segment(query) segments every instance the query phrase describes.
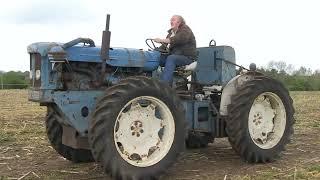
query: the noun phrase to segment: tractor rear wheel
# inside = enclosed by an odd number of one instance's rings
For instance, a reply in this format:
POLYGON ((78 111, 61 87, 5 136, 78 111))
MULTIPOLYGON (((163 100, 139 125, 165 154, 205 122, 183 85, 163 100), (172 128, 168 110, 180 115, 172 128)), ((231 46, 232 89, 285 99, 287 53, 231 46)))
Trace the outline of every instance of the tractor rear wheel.
POLYGON ((46 128, 47 136, 53 148, 62 156, 68 160, 76 163, 81 162, 90 162, 94 161, 93 157, 90 150, 82 149, 75 149, 71 147, 67 146, 62 143, 62 137, 63 129, 61 125, 58 120, 64 118, 58 110, 56 106, 48 106, 47 109, 47 115, 45 120, 46 124, 46 128))
POLYGON ((186 127, 183 107, 174 91, 170 87, 155 80, 144 77, 131 77, 122 81, 118 84, 107 89, 102 97, 98 102, 89 125, 89 143, 96 161, 101 163, 104 168, 105 172, 110 174, 114 179, 155 179, 168 169, 175 161, 180 152, 184 150, 185 146, 186 127))
POLYGON ((294 120, 293 116, 294 112, 293 103, 288 91, 279 81, 261 75, 255 77, 251 80, 246 81, 237 89, 237 93, 231 97, 231 103, 228 107, 228 114, 226 130, 229 137, 229 141, 234 149, 245 161, 252 162, 264 162, 262 163, 273 161, 284 149, 287 142, 288 144, 293 133, 293 128, 294 120))

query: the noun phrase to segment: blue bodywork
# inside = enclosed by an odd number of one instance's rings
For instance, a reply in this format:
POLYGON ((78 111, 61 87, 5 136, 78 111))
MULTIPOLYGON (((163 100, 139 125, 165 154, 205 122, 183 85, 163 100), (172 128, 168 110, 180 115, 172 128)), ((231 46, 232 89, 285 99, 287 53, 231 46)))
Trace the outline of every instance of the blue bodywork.
POLYGON ((235 67, 234 65, 229 63, 235 63, 235 53, 233 48, 229 46, 215 46, 211 47, 204 47, 198 48, 199 55, 198 58, 198 63, 196 69, 196 81, 201 84, 206 85, 213 85, 211 84, 220 85, 226 85, 229 80, 233 78, 236 74, 235 67))
MULTIPOLYGON (((158 68, 159 64, 160 52, 156 51, 145 51, 141 49, 123 48, 109 48, 109 59, 106 63, 111 66, 118 67, 141 67, 145 71, 153 71, 158 68)), ((48 53, 52 52, 63 51, 67 54, 67 60, 70 61, 88 62, 97 63, 101 63, 100 53, 101 49, 100 47, 96 47, 82 46, 78 45, 65 49, 65 50, 61 48, 62 43, 46 42, 42 42, 40 43, 34 43, 28 46, 28 51, 31 55, 31 53, 37 53, 48 60, 48 53)))
POLYGON ((186 113, 186 117, 188 129, 193 129, 202 131, 206 132, 210 132, 214 133, 215 129, 214 128, 214 124, 213 117, 209 115, 209 107, 210 102, 205 100, 201 101, 189 100, 184 100, 183 103, 186 113))
MULTIPOLYGON (((60 53, 65 54, 65 57, 68 62, 88 63, 101 63, 100 54, 100 47, 93 47, 76 45, 63 50, 60 43, 35 43, 27 47, 30 54, 30 72, 35 75, 38 70, 41 72, 40 87, 33 87, 34 82, 38 81, 34 75, 31 79, 31 86, 29 94, 29 100, 39 102, 42 104, 54 103, 58 106, 65 116, 67 120, 63 123, 70 125, 76 129, 80 134, 85 135, 89 124, 90 113, 94 110, 96 102, 103 92, 102 90, 78 90, 80 91, 71 90, 63 91, 59 82, 59 76, 58 72, 54 70, 54 65, 58 62, 49 58, 50 53, 60 53), (38 60, 41 65, 41 69, 35 69, 38 60), (88 114, 82 112, 86 109, 88 110, 88 114)), ((236 73, 235 66, 225 61, 235 62, 235 54, 233 48, 226 46, 214 46, 212 47, 206 47, 198 48, 199 55, 197 61, 198 64, 195 70, 195 81, 205 86, 218 85, 225 85, 236 73)), ((109 48, 109 55, 110 59, 105 62, 111 67, 120 68, 137 68, 142 72, 151 73, 158 69, 160 53, 156 51, 146 51, 139 49, 117 48, 109 48)), ((189 129, 198 129, 209 132, 214 132, 214 122, 212 117, 209 112, 210 102, 205 100, 201 101, 193 100, 183 100, 189 129)), ((111 75, 106 78, 113 79, 118 79, 111 75)))
MULTIPOLYGON (((110 60, 106 62, 108 65, 116 67, 139 67, 143 69, 143 71, 153 71, 159 67, 159 61, 160 53, 156 51, 145 51, 140 49, 118 48, 110 48, 109 53, 110 60)), ((69 61, 92 62, 101 63, 100 54, 101 49, 98 47, 85 47, 75 46, 67 49, 67 57, 69 61)))

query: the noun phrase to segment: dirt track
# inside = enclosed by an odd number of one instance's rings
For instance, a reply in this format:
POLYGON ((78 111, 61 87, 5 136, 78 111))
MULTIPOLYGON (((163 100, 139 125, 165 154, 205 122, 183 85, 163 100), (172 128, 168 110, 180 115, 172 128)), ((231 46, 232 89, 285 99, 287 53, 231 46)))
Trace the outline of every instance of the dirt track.
MULTIPOLYGON (((237 154, 233 151, 226 138, 217 140, 207 148, 201 149, 188 150, 179 158, 178 163, 174 165, 162 179, 269 179, 320 179, 320 92, 293 92, 292 94, 296 111, 295 117, 297 122, 295 126, 295 134, 291 143, 278 161, 266 164, 248 164, 242 161, 237 154)), ((0 90, 0 179, 22 178, 24 175, 24 179, 111 179, 104 174, 99 166, 94 163, 74 164, 62 158, 52 149, 47 140, 43 123, 43 119, 45 114, 45 108, 33 103, 27 101, 27 91, 23 90, 0 90)))

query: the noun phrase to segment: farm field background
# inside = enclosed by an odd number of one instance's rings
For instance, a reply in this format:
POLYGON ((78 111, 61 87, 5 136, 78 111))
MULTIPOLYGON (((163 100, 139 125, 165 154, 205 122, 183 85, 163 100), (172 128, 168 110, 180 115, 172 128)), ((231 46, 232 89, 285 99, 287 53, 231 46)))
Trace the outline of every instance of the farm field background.
MULTIPOLYGON (((179 179, 183 180, 192 179, 320 179, 320 91, 315 91, 311 92, 290 92, 294 101, 296 125, 295 126, 295 133, 291 143, 287 146, 287 150, 281 155, 280 159, 274 162, 265 164, 250 164, 243 162, 237 154, 233 151, 226 138, 218 139, 207 148, 195 149, 190 149, 183 153, 177 162, 162 179, 179 179)), ((62 157, 58 155, 48 142, 45 131, 44 118, 46 114, 46 107, 41 106, 37 103, 27 101, 27 90, 0 90, 0 180, 19 179, 110 179, 96 163, 89 163, 75 164, 66 160, 62 157)))

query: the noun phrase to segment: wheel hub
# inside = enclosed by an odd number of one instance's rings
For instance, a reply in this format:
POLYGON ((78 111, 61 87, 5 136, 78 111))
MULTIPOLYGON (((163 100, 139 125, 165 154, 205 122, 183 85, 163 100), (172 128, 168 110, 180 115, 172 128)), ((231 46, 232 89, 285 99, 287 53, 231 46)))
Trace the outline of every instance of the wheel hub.
POLYGON ((137 120, 138 121, 134 121, 131 125, 131 132, 132 136, 140 137, 140 134, 144 133, 143 126, 142 122, 137 120))
POLYGON ((280 140, 283 134, 285 129, 286 119, 285 109, 283 104, 280 98, 275 94, 270 92, 266 92, 258 96, 254 101, 250 110, 248 123, 249 131, 251 137, 255 144, 264 149, 269 149, 276 145, 280 140))
MULTIPOLYGON (((266 106, 263 106, 267 109, 262 113, 263 112, 258 112, 255 114, 254 115, 253 121, 255 128, 253 131, 253 138, 257 141, 263 144, 267 142, 268 140, 268 136, 270 139, 270 133, 273 133, 273 126, 274 128, 273 119, 276 113, 270 108, 266 108, 266 106)), ((259 108, 259 104, 258 107, 254 107, 257 108, 259 108)))
POLYGON ((140 167, 144 167, 152 165, 160 161, 168 152, 173 142, 175 130, 174 120, 169 108, 161 100, 148 96, 141 96, 143 97, 138 97, 130 101, 123 107, 118 116, 114 129, 114 138, 115 144, 119 153, 124 160, 133 165, 140 167))

